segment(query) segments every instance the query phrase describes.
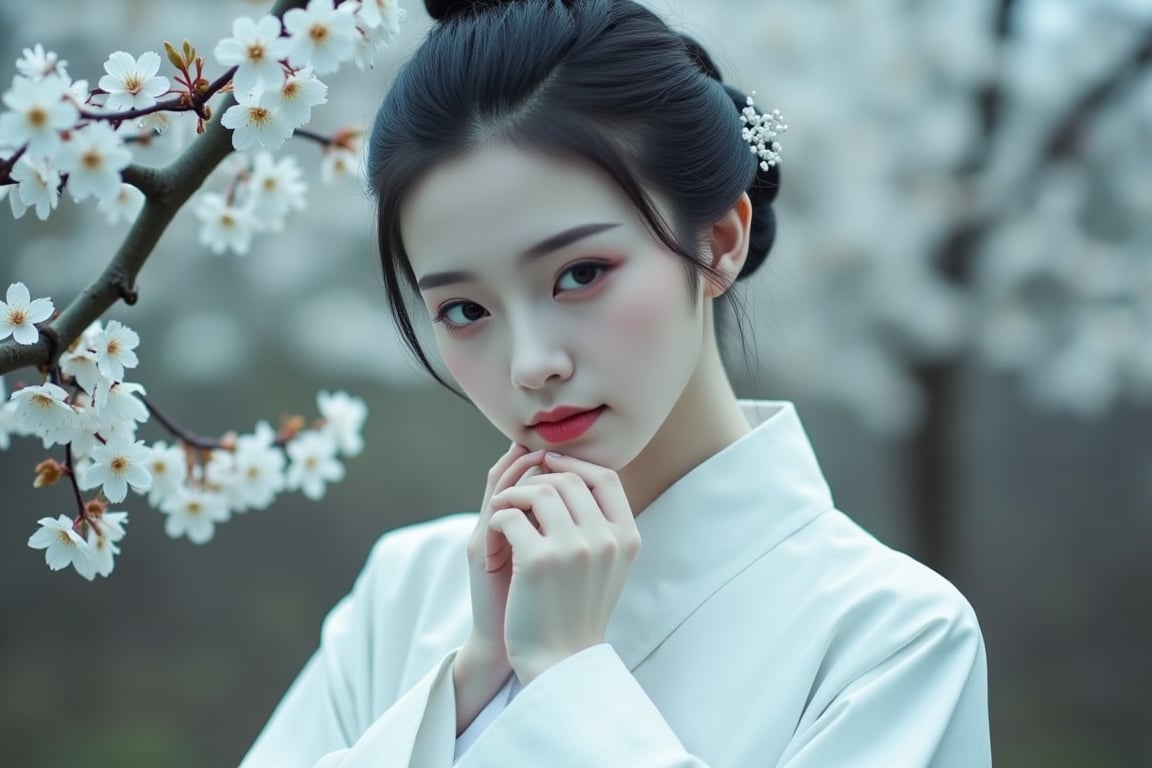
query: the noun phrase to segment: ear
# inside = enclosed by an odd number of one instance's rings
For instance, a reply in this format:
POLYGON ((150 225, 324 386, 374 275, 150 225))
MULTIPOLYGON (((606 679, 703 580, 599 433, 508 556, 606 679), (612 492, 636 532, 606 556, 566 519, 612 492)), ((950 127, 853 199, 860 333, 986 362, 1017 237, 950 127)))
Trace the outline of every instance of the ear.
POLYGON ((736 201, 730 210, 711 225, 706 234, 707 245, 711 260, 711 267, 725 277, 722 284, 709 277, 704 280, 704 295, 709 298, 717 298, 725 293, 736 279, 746 261, 752 213, 752 207, 748 194, 744 193, 736 201))

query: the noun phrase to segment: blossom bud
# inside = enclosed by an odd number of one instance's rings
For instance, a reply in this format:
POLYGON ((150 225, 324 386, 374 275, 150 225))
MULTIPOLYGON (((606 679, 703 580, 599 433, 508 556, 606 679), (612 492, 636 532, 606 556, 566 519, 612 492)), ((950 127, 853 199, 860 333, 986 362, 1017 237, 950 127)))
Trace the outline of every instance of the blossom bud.
POLYGON ((85 515, 88 517, 97 518, 103 515, 107 507, 107 503, 94 499, 85 504, 85 515))
POLYGON ((185 65, 184 60, 171 43, 167 41, 164 41, 163 45, 168 58, 172 65, 178 69, 183 69, 185 65))
POLYGON ((306 426, 306 422, 303 416, 296 415, 285 418, 276 437, 276 442, 280 444, 285 444, 297 435, 306 426))
POLYGON ((53 458, 49 458, 39 463, 35 468, 36 476, 33 484, 35 488, 51 486, 61 479, 68 471, 66 467, 58 462, 53 458))

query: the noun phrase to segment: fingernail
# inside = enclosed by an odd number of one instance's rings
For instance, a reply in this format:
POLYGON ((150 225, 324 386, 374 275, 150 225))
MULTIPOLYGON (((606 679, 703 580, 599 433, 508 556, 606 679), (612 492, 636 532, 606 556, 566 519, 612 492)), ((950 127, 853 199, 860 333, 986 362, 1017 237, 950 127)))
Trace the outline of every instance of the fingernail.
POLYGON ((564 458, 562 454, 554 451, 548 451, 545 455, 546 458, 556 460, 564 458))

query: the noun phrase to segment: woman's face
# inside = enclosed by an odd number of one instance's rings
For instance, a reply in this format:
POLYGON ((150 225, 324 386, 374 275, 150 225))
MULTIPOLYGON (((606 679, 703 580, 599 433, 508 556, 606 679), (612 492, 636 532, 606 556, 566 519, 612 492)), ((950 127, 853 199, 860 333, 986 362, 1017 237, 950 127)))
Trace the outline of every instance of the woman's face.
POLYGON ((424 304, 434 322, 436 344, 451 375, 480 411, 507 436, 531 449, 550 448, 617 470, 631 462, 644 448, 676 404, 699 363, 704 336, 700 288, 694 309, 684 260, 667 250, 646 228, 643 218, 619 189, 593 165, 493 143, 431 170, 410 192, 401 211, 401 232, 424 304), (532 426, 536 414, 565 406, 601 410, 594 421, 577 418, 551 428, 532 426))

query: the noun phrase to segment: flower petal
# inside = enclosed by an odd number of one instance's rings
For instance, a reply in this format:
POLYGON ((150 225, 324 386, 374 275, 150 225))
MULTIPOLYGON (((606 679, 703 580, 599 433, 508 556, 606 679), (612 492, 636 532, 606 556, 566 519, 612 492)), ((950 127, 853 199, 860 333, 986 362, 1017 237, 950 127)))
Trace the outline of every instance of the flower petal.
POLYGON ((114 51, 109 57, 104 66, 105 70, 108 74, 121 80, 134 71, 136 67, 136 60, 127 51, 114 51))
POLYGON ((39 339, 39 330, 35 327, 29 324, 25 324, 15 328, 12 333, 12 337, 18 344, 25 345, 33 345, 37 343, 39 339))
POLYGON ((29 322, 34 323, 42 322, 50 317, 54 310, 53 302, 47 298, 41 298, 33 300, 29 305, 27 312, 29 322))
POLYGON ((7 290, 6 298, 8 306, 26 306, 30 303, 31 299, 29 291, 24 283, 18 281, 10 285, 7 290))
POLYGON ((136 63, 138 70, 144 79, 152 78, 158 72, 161 62, 158 53, 151 51, 146 51, 140 55, 136 63))

